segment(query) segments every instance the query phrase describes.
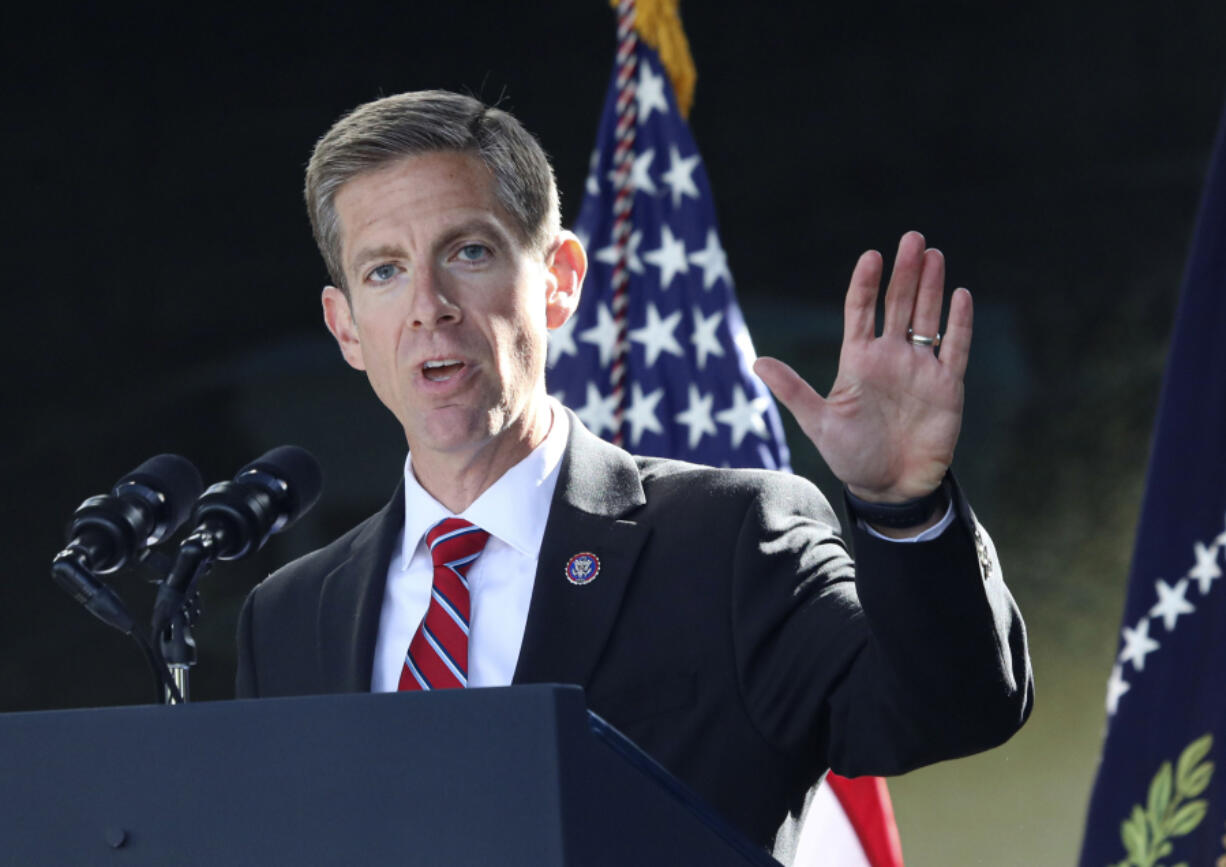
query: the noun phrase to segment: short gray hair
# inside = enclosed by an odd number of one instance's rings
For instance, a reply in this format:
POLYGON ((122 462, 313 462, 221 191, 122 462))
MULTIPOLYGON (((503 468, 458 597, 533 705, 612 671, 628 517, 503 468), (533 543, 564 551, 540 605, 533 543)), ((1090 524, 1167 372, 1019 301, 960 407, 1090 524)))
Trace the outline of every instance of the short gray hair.
POLYGON ((553 170, 539 142, 510 113, 488 106, 474 97, 438 90, 401 93, 366 103, 339 119, 316 144, 307 168, 304 194, 314 237, 334 283, 348 294, 341 255, 340 225, 334 202, 338 190, 357 175, 380 168, 405 157, 440 151, 469 152, 480 158, 493 175, 496 198, 512 217, 521 242, 542 252, 560 230, 560 204, 553 170))

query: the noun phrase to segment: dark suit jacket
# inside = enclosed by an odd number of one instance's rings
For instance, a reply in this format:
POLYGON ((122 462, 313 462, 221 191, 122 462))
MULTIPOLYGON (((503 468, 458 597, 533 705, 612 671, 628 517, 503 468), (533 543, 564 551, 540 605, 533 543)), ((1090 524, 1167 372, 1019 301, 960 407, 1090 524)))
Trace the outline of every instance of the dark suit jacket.
MULTIPOLYGON (((754 839, 767 846, 789 810, 796 811, 827 765, 844 775, 891 774, 994 746, 1012 735, 1029 713, 1033 689, 1023 625, 990 550, 956 488, 957 521, 935 542, 894 545, 855 532, 858 566, 854 570, 828 501, 803 478, 773 472, 721 470, 629 455, 592 436, 574 416, 544 539, 514 683, 573 682, 585 686, 589 705, 695 789, 754 839), (582 587, 566 580, 565 564, 580 551, 597 554, 601 571, 582 587)), ((238 696, 279 696, 368 690, 388 564, 403 521, 403 494, 399 489, 384 509, 331 544, 280 569, 252 591, 240 618, 238 696)))

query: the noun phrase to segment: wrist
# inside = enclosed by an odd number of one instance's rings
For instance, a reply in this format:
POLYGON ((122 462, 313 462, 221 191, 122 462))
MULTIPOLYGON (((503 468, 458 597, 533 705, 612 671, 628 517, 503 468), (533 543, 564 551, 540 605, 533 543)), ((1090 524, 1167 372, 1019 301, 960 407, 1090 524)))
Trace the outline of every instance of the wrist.
POLYGON ((898 502, 869 501, 854 494, 848 486, 844 486, 846 502, 853 517, 882 530, 913 530, 932 525, 943 515, 950 501, 947 482, 943 480, 938 487, 924 496, 898 502))

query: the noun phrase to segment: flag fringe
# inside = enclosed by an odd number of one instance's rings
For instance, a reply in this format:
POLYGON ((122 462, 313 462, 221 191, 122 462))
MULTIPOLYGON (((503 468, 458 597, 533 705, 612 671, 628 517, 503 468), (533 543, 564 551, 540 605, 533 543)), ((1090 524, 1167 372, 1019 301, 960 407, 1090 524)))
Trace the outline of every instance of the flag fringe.
MULTIPOLYGON (((679 13, 679 0, 637 0, 635 26, 638 35, 656 51, 669 77, 682 117, 688 119, 693 100, 697 77, 695 66, 679 13)), ((616 8, 619 0, 610 0, 610 5, 616 8)))

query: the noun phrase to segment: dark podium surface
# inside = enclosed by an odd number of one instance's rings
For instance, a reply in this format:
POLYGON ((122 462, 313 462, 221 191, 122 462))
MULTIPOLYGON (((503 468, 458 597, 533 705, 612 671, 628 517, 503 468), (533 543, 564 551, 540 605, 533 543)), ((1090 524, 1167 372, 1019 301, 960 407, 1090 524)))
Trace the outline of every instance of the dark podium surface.
POLYGON ((260 865, 403 864, 438 865, 774 865, 778 863, 729 826, 630 742, 586 710, 579 687, 541 685, 417 694, 370 694, 11 714, 0 716, 0 863, 18 865, 260 865))

